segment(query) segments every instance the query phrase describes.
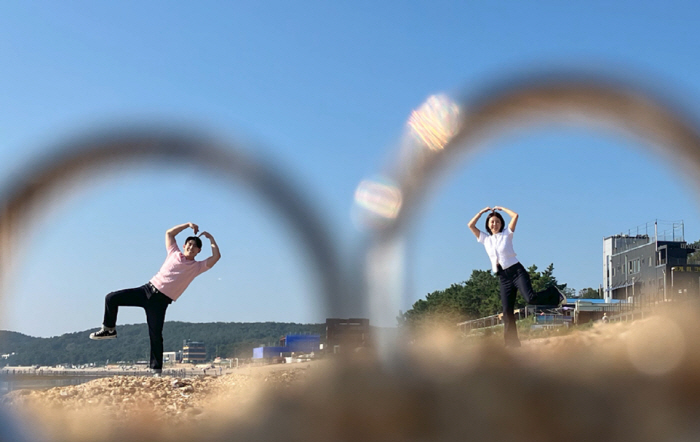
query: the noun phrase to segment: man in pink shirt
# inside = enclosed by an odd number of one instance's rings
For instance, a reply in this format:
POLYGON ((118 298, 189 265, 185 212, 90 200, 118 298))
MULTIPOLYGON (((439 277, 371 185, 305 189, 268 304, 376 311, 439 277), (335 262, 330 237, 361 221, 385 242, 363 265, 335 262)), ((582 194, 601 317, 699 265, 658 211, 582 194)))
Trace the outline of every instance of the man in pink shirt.
POLYGON ((203 232, 198 236, 191 236, 186 239, 181 252, 174 237, 187 228, 193 229, 195 235, 199 232, 199 227, 192 222, 173 227, 166 232, 165 241, 167 257, 157 274, 145 285, 135 288, 122 290, 110 293, 105 297, 105 310, 102 330, 90 334, 90 340, 116 339, 116 321, 119 306, 135 306, 144 308, 147 319, 151 349, 150 366, 157 376, 162 372, 163 349, 163 340, 162 333, 166 310, 169 304, 178 299, 195 277, 213 267, 221 256, 218 246, 213 236, 207 232, 203 232), (211 244, 212 256, 202 261, 196 261, 195 257, 201 250, 202 242, 199 236, 203 236, 209 239, 211 244))

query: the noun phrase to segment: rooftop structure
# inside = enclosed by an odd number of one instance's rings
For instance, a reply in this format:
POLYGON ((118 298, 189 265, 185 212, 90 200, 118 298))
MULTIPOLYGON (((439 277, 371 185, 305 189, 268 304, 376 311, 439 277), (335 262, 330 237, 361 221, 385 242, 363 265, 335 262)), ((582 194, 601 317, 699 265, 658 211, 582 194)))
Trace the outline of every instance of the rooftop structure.
POLYGON ((614 299, 632 301, 639 296, 655 297, 659 299, 668 300, 678 293, 700 293, 700 266, 690 265, 687 262, 688 255, 696 250, 684 241, 684 222, 657 221, 652 224, 648 223, 627 234, 620 234, 604 238, 603 243, 603 293, 605 301, 609 302, 614 299))

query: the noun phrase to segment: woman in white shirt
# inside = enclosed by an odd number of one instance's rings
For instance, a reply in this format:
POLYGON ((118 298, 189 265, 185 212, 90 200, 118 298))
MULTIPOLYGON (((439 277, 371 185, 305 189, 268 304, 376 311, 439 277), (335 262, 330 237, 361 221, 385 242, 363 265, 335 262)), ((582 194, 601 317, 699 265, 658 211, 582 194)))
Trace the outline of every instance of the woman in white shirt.
POLYGON ((512 241, 513 235, 518 219, 518 214, 511 210, 500 206, 491 207, 487 207, 478 212, 468 224, 469 228, 484 246, 492 264, 492 270, 499 278, 500 292, 503 314, 505 345, 511 347, 520 347, 515 321, 514 310, 516 296, 518 289, 528 304, 543 305, 558 305, 564 297, 554 285, 541 292, 534 292, 528 272, 518 260, 514 251, 512 241), (482 215, 488 211, 492 212, 487 217, 485 225, 488 234, 481 231, 475 226, 482 215), (506 228, 504 219, 498 211, 503 211, 511 217, 510 222, 506 228))

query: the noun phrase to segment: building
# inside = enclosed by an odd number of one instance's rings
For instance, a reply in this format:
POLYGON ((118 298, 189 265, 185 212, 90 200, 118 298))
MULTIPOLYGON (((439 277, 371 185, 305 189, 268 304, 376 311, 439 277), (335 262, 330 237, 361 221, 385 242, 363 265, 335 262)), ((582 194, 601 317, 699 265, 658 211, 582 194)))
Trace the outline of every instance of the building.
POLYGON ((204 343, 194 341, 186 340, 183 342, 182 359, 182 363, 202 363, 206 361, 206 348, 204 343))
POLYGON ((289 351, 286 347, 278 346, 261 346, 253 349, 253 359, 268 359, 280 357, 289 352, 289 351))
POLYGON ((604 238, 603 243, 603 294, 606 302, 613 300, 625 300, 632 303, 638 297, 657 300, 670 300, 677 295, 700 294, 700 266, 687 264, 688 255, 696 250, 688 246, 683 237, 684 228, 683 223, 671 223, 671 229, 659 233, 659 221, 653 223, 653 228, 648 224, 635 234, 622 234, 604 238))
POLYGON ((280 357, 297 353, 311 353, 318 352, 320 348, 320 335, 297 335, 289 334, 284 336, 280 340, 280 345, 272 347, 258 347, 253 349, 253 359, 267 359, 280 357))
MULTIPOLYGON (((322 350, 326 353, 339 353, 343 351, 353 351, 359 348, 369 347, 371 344, 369 319, 355 318, 346 319, 326 318, 326 343, 322 350)), ((253 359, 268 359, 289 356, 293 353, 309 353, 321 351, 321 337, 317 335, 288 335, 282 336, 279 346, 271 347, 258 347, 253 349, 253 359)))
POLYGON ((163 352, 163 363, 166 364, 174 364, 178 361, 178 357, 177 352, 163 352))
POLYGON ((356 349, 370 346, 370 328, 369 319, 355 318, 345 319, 331 318, 327 318, 326 323, 326 346, 323 350, 328 353, 338 353, 341 351, 352 351, 356 349))
POLYGON ((290 334, 283 336, 280 340, 280 346, 286 348, 288 352, 301 353, 309 353, 318 352, 320 348, 320 335, 304 334, 290 334))

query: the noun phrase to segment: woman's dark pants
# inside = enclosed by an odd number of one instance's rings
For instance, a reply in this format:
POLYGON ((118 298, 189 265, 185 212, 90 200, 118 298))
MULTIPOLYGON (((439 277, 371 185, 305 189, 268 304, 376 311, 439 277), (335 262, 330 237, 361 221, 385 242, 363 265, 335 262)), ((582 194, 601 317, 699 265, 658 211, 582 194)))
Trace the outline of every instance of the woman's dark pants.
POLYGON ((558 305, 558 291, 552 287, 540 292, 534 292, 529 275, 527 271, 522 264, 519 262, 503 270, 499 264, 497 274, 499 278, 501 303, 503 311, 504 337, 506 346, 520 346, 515 319, 514 310, 517 292, 520 292, 528 304, 539 305, 558 305))
POLYGON ((113 328, 116 326, 118 307, 123 306, 132 306, 144 308, 146 314, 149 331, 150 345, 150 367, 155 370, 162 370, 163 360, 163 340, 162 333, 167 306, 173 301, 171 299, 159 291, 149 283, 140 287, 112 292, 107 295, 105 299, 105 310, 103 326, 113 328))

